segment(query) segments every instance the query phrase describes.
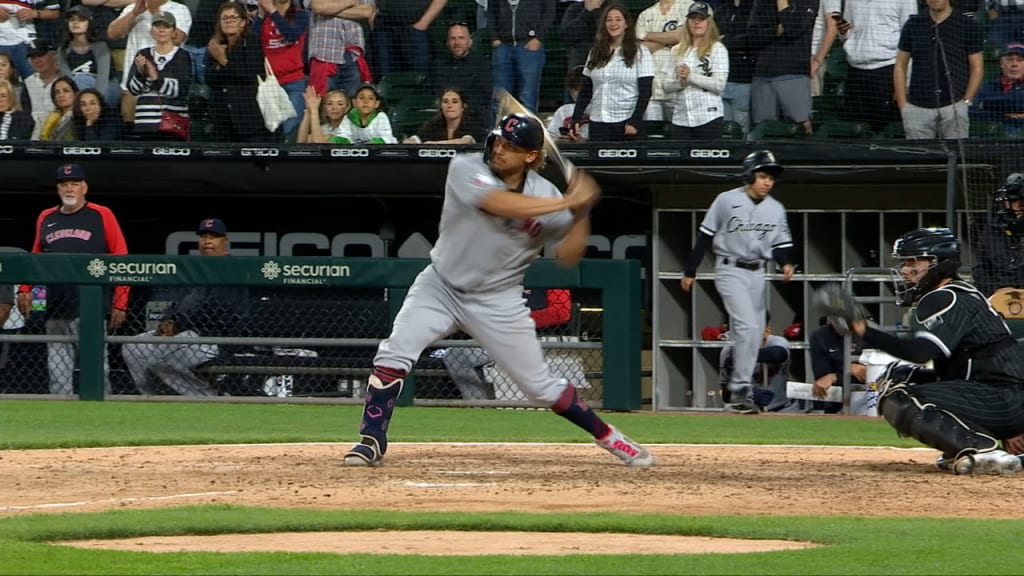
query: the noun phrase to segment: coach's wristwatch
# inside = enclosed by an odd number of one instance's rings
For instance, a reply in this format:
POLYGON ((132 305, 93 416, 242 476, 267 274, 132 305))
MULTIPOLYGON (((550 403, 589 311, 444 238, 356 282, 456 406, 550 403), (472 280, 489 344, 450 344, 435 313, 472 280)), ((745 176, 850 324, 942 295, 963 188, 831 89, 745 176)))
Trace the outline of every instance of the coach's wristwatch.
POLYGON ((967 106, 971 106, 972 104, 972 100, 970 99, 964 98, 963 101, 967 106))

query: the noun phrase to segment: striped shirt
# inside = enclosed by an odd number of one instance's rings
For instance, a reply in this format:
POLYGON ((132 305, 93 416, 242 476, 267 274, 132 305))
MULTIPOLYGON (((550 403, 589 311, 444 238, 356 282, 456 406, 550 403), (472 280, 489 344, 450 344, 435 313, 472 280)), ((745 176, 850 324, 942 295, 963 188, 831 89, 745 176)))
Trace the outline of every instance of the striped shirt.
POLYGON ((614 123, 627 121, 633 116, 639 95, 638 78, 654 77, 654 67, 652 54, 646 47, 640 46, 632 67, 627 66, 622 56, 621 47, 617 48, 607 64, 599 68, 584 68, 583 74, 591 78, 593 85, 593 95, 590 106, 590 117, 593 122, 614 123))
POLYGON ((138 97, 135 115, 135 132, 157 132, 163 110, 168 110, 188 116, 187 98, 192 82, 192 73, 191 56, 187 51, 174 47, 168 54, 154 53, 155 48, 145 48, 138 53, 156 63, 158 75, 156 80, 150 81, 144 74, 139 72, 133 61, 128 81, 129 92, 138 97))
POLYGON ((724 115, 724 107, 721 95, 726 85, 729 73, 729 62, 728 51, 721 42, 715 42, 709 54, 701 59, 696 50, 690 47, 681 52, 679 45, 670 51, 674 57, 665 68, 659 71, 666 94, 675 104, 671 121, 673 125, 685 127, 695 127, 704 125, 724 115), (688 82, 684 88, 680 83, 676 69, 677 64, 686 64, 690 70, 688 82))

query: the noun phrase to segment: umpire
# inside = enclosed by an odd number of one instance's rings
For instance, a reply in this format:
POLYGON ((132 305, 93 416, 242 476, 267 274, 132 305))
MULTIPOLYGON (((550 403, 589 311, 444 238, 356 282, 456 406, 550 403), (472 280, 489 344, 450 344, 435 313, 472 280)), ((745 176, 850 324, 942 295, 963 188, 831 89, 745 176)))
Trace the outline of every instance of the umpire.
POLYGON ((1024 343, 1018 343, 999 314, 990 306, 983 293, 956 275, 960 264, 960 243, 948 228, 923 228, 906 233, 895 241, 892 255, 900 262, 894 272, 897 303, 904 306, 918 305, 913 317, 922 329, 910 338, 899 338, 868 326, 857 312, 845 314, 854 333, 863 336, 866 345, 914 363, 934 362, 935 371, 917 369, 909 376, 898 377, 891 366, 879 389, 879 411, 901 436, 909 436, 943 452, 936 465, 959 474, 1012 474, 1022 471, 1021 459, 999 448, 999 438, 1005 441, 1024 433, 1024 343))

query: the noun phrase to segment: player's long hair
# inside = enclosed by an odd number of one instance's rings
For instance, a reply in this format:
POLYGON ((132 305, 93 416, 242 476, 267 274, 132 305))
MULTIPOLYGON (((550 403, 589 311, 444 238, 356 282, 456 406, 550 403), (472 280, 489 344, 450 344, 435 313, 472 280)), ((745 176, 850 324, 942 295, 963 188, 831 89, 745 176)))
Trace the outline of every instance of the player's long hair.
MULTIPOLYGON (((222 3, 219 7, 217 13, 217 20, 214 33, 213 38, 218 43, 226 45, 229 50, 238 45, 246 45, 250 32, 250 22, 248 12, 243 4, 232 0, 222 3), (227 12, 232 12, 240 18, 241 30, 237 36, 229 37, 223 32, 220 21, 220 17, 227 12)), ((254 39, 259 43, 259 38, 254 39)))
POLYGON ((713 17, 707 19, 708 24, 706 32, 703 37, 699 39, 696 46, 693 45, 694 40, 690 33, 688 24, 684 24, 681 28, 682 32, 681 39, 676 45, 672 47, 672 54, 678 58, 682 56, 692 47, 696 49, 698 58, 704 58, 708 57, 715 43, 719 42, 721 36, 713 17))
POLYGON ((618 11, 623 17, 626 23, 626 27, 621 42, 621 50, 623 59, 628 67, 633 67, 638 55, 640 44, 636 37, 633 18, 627 8, 617 4, 610 4, 603 10, 599 19, 599 24, 586 66, 590 70, 603 67, 609 63, 615 51, 612 38, 608 33, 605 22, 610 11, 618 11))
POLYGON ((438 100, 438 112, 424 123, 419 129, 418 134, 438 132, 446 135, 446 139, 450 139, 451 135, 448 132, 448 126, 446 117, 444 115, 441 102, 447 94, 451 93, 458 96, 463 107, 463 111, 459 119, 458 125, 455 131, 457 137, 458 133, 469 133, 475 138, 479 138, 479 134, 473 133, 472 128, 475 125, 472 110, 469 106, 463 90, 456 87, 448 87, 441 90, 438 100))

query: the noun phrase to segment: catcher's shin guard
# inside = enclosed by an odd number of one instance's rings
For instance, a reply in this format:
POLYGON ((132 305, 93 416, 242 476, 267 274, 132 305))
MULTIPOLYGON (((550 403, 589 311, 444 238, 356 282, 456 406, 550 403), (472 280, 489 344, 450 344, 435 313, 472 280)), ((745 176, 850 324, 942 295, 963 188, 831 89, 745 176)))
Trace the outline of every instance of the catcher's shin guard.
MULTIPOLYGON (((895 385, 887 388, 879 397, 879 411, 886 420, 902 436, 912 437, 931 447, 938 449, 943 453, 945 459, 955 463, 964 458, 972 458, 973 455, 993 451, 999 446, 997 440, 990 436, 973 430, 956 416, 929 403, 922 404, 908 392, 906 385, 895 385)), ((953 465, 954 470, 961 469, 953 465)))
POLYGON ((345 457, 345 464, 377 465, 382 458, 387 449, 387 429, 394 410, 395 404, 402 390, 404 379, 396 379, 386 384, 376 375, 371 375, 368 380, 363 415, 360 428, 362 439, 359 444, 355 445, 345 457))

